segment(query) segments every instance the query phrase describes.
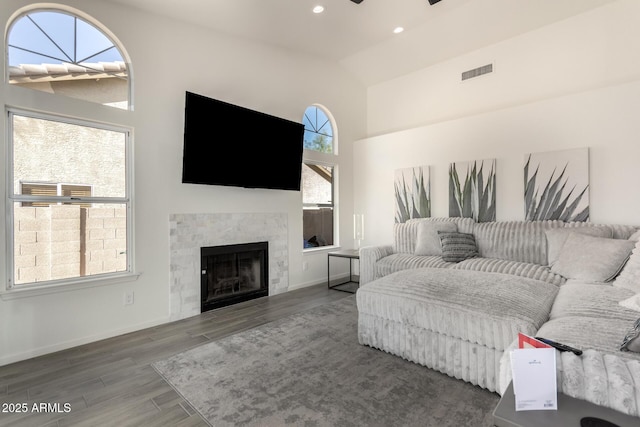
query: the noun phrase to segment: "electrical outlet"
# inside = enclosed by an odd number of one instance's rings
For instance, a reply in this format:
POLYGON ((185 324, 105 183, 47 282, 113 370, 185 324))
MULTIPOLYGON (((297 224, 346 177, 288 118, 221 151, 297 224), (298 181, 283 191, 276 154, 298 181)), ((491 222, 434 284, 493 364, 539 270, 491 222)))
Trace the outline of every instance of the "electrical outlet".
POLYGON ((302 263, 302 269, 303 271, 307 271, 308 269, 308 261, 307 263, 306 261, 302 263))
POLYGON ((133 305, 134 303, 134 292, 132 291, 125 291, 124 298, 124 305, 133 305))

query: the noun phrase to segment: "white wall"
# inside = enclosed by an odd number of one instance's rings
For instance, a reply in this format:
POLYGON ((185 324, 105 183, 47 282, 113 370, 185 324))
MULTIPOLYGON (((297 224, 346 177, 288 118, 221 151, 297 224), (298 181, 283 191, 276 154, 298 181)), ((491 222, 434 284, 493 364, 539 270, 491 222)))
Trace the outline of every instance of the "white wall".
MULTIPOLYGON (((336 65, 313 58, 232 38, 195 27, 98 0, 66 0, 65 4, 89 14, 110 29, 124 45, 133 61, 134 97, 135 112, 107 112, 108 120, 123 120, 134 127, 135 175, 135 249, 136 271, 143 273, 137 281, 47 295, 14 299, 0 299, 0 365, 25 358, 165 322, 169 313, 169 215, 173 213, 260 212, 287 212, 289 225, 289 282, 291 288, 322 282, 326 277, 326 252, 302 255, 302 213, 300 192, 259 190, 181 184, 184 93, 188 90, 299 122, 306 107, 314 103, 325 105, 334 116, 338 127, 340 148, 339 171, 341 178, 339 189, 340 234, 345 247, 351 247, 353 200, 352 182, 352 142, 365 136, 366 91, 359 82, 336 65), (135 304, 124 307, 122 298, 126 290, 135 290, 135 304), (308 270, 302 271, 303 260, 309 264, 308 270)), ((3 0, 0 4, 0 22, 7 22, 16 10, 31 3, 26 0, 3 0)), ((5 246, 0 249, 0 277, 6 277, 5 246)), ((17 99, 11 89, 1 86, 0 100, 17 99)), ((44 103, 60 104, 59 100, 46 94, 33 95, 44 103)), ((69 114, 81 114, 81 105, 62 103, 69 114)), ((5 122, 1 121, 0 135, 5 135, 5 122)), ((1 164, 4 173, 5 161, 3 149, 1 164)), ((2 228, 1 235, 5 241, 6 233, 2 228)))
POLYGON ((368 88, 368 137, 354 144, 354 179, 355 211, 365 214, 366 229, 365 244, 388 244, 392 242, 392 227, 394 215, 393 174, 397 168, 431 165, 432 216, 448 216, 448 167, 451 162, 497 158, 497 220, 524 220, 522 171, 525 153, 584 147, 590 148, 590 200, 592 221, 640 225, 640 193, 633 190, 640 177, 637 161, 640 157, 640 54, 640 1, 621 0, 614 3, 390 81, 368 88), (460 82, 460 72, 494 62, 495 73, 460 82))

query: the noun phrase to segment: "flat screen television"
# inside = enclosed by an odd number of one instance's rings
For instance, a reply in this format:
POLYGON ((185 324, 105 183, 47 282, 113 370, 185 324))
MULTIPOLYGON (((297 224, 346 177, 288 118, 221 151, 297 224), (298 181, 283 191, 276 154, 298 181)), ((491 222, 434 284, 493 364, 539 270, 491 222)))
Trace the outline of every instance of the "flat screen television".
POLYGON ((187 91, 185 101, 184 143, 182 181, 186 183, 300 191, 301 177, 304 124, 277 117, 187 91))

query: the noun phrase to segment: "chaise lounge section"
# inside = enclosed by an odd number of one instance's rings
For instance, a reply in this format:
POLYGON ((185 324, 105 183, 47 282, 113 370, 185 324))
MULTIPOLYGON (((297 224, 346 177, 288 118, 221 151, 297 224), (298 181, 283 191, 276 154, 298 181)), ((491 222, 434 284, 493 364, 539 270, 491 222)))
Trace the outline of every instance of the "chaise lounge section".
POLYGON ((359 290, 357 297, 359 316, 359 343, 380 349, 482 387, 491 391, 497 391, 500 359, 519 332, 533 335, 546 320, 558 290, 557 286, 537 280, 512 276, 500 273, 478 273, 470 271, 423 268, 397 272, 370 283, 359 290))
MULTIPOLYGON (((357 293, 359 339, 361 343, 393 354, 494 392, 503 393, 511 380, 509 353, 516 345, 518 332, 541 336, 611 358, 623 360, 629 372, 623 375, 630 383, 625 396, 613 395, 604 405, 640 417, 640 381, 634 382, 633 376, 640 378, 640 353, 620 350, 623 339, 640 315, 630 304, 637 299, 640 311, 640 243, 635 243, 640 234, 636 226, 581 223, 565 223, 561 221, 523 221, 476 223, 469 219, 452 218, 416 219, 394 227, 394 246, 363 247, 360 252, 361 286, 357 293), (439 237, 465 234, 465 239, 475 241, 475 247, 465 248, 460 239, 455 248, 447 248, 439 237)), ((575 372, 565 377, 559 362, 559 388, 586 399, 591 394, 570 385, 576 383, 575 372)), ((604 404, 601 394, 595 403, 604 404)))

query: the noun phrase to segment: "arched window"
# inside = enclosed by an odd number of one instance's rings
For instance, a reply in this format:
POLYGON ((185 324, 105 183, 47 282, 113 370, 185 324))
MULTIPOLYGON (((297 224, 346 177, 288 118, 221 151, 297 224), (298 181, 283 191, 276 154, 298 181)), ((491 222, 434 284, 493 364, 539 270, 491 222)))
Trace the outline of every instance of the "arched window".
POLYGON ((337 164, 334 125, 329 112, 325 108, 318 105, 312 105, 306 109, 303 118, 304 130, 304 150, 302 172, 303 229, 304 249, 337 245, 335 233, 336 180, 337 164))
POLYGON ((128 114, 120 115, 127 123, 117 124, 102 104, 131 110, 130 67, 124 50, 102 26, 80 12, 64 7, 61 9, 35 9, 18 12, 9 24, 5 44, 7 56, 5 85, 19 86, 54 95, 37 94, 23 90, 5 90, 8 129, 6 167, 9 179, 6 201, 8 246, 7 251, 7 288, 1 292, 48 292, 58 286, 76 286, 121 280, 133 275, 132 188, 132 119, 128 114))
POLYGON ((335 150, 334 149, 333 127, 326 111, 322 108, 316 105, 312 105, 307 108, 304 114, 303 123, 305 127, 304 138, 304 148, 310 150, 333 154, 335 150))
POLYGON ((113 40, 104 32, 82 18, 64 11, 52 10, 34 10, 19 16, 11 25, 8 35, 7 51, 8 63, 8 82, 12 84, 37 90, 58 94, 125 109, 129 108, 129 76, 128 67, 121 51, 113 40))

